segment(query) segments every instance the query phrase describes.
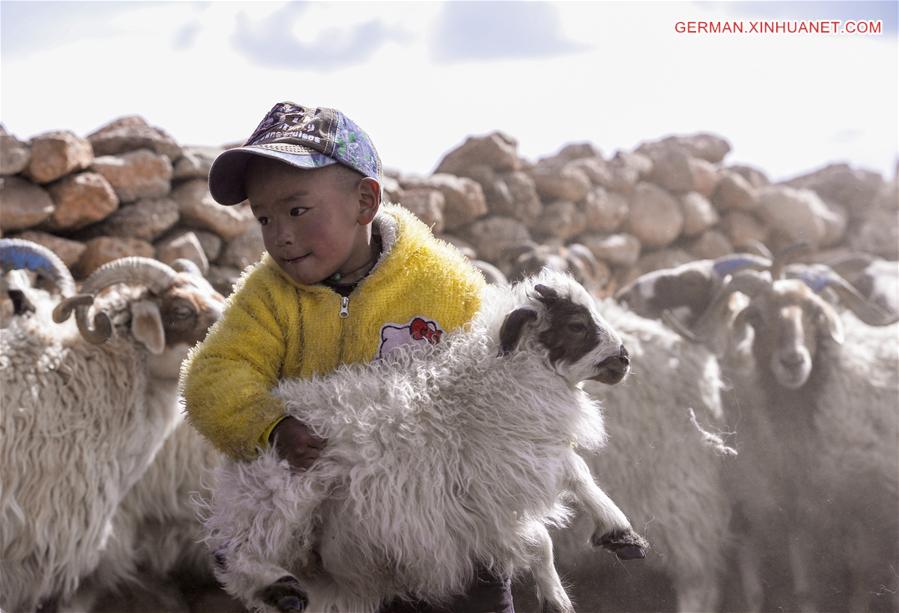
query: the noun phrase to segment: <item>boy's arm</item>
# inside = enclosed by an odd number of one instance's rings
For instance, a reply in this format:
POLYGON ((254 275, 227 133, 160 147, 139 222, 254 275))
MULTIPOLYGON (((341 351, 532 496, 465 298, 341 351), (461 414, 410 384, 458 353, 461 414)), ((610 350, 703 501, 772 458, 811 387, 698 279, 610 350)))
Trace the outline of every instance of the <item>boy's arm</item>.
POLYGON ((182 369, 182 392, 190 422, 219 449, 232 457, 249 459, 255 456, 257 447, 267 446, 267 436, 284 414, 284 404, 272 396, 271 391, 278 381, 286 349, 286 342, 283 330, 287 322, 279 321, 270 292, 259 285, 252 272, 246 283, 231 298, 222 318, 211 330, 204 341, 192 350, 182 369))

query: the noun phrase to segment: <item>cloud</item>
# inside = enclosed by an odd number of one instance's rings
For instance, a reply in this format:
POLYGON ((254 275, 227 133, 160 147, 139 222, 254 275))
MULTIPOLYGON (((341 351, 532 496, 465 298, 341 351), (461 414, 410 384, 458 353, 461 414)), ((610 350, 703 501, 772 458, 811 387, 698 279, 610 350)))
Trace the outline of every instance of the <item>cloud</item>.
POLYGON ((550 4, 541 2, 456 2, 448 1, 443 4, 432 39, 431 52, 433 60, 443 63, 478 60, 511 59, 528 59, 558 56, 586 50, 589 46, 566 39, 562 34, 557 9, 550 4))
POLYGON ((200 31, 201 26, 199 21, 192 21, 179 28, 174 34, 172 47, 176 50, 186 50, 192 47, 200 31))
POLYGON ((260 21, 253 24, 244 13, 238 15, 237 27, 232 40, 236 49, 250 60, 264 66, 325 71, 366 62, 381 46, 391 41, 405 41, 409 37, 406 32, 389 28, 377 20, 371 20, 348 27, 344 26, 332 27, 319 31, 313 43, 303 43, 294 32, 294 24, 311 6, 305 2, 293 2, 285 5, 260 21))
POLYGON ((109 24, 109 17, 126 12, 140 3, 112 2, 36 2, 3 0, 0 4, 0 53, 6 57, 15 56, 21 57, 41 50, 80 40, 86 37, 113 36, 120 33, 119 29, 109 24))

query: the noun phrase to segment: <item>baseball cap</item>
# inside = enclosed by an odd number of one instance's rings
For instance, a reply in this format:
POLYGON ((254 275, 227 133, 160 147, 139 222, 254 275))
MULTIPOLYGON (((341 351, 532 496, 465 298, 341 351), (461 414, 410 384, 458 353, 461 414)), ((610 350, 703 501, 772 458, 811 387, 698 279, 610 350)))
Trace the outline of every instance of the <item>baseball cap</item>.
POLYGON ((246 199, 244 179, 247 164, 252 155, 277 159, 299 168, 319 168, 339 163, 381 183, 381 163, 375 147, 367 134, 341 112, 335 109, 307 107, 290 102, 279 102, 268 112, 243 146, 224 151, 214 161, 209 172, 209 187, 212 197, 222 205, 234 205, 246 199))

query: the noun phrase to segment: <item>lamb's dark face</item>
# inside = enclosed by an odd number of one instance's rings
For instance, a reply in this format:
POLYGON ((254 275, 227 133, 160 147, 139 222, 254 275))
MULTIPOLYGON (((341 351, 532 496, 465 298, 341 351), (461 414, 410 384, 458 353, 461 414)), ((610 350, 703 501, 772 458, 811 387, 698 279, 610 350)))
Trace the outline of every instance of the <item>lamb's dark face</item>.
POLYGON ((564 294, 546 285, 536 285, 534 299, 544 308, 522 307, 512 312, 506 319, 499 334, 503 352, 514 350, 523 334, 534 334, 536 341, 547 351, 548 359, 557 373, 573 385, 585 380, 596 380, 610 385, 620 382, 628 372, 629 364, 628 353, 616 332, 598 312, 595 302, 585 290, 576 283, 566 286, 564 294))

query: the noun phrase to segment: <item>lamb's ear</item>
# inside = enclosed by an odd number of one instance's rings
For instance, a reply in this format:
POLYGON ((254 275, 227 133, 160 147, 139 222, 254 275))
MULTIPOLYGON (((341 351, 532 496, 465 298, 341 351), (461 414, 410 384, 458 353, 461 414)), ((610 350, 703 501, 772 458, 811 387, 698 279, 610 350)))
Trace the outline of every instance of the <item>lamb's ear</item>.
POLYGON ((159 309, 155 302, 147 300, 140 300, 131 304, 131 331, 134 338, 143 344, 151 354, 158 355, 165 350, 165 337, 159 309))
POLYGON ((517 344, 521 335, 524 326, 529 322, 536 320, 538 315, 536 310, 531 307, 521 307, 511 312, 504 320, 500 330, 500 355, 505 355, 511 352, 517 344))
POLYGON ((560 297, 557 291, 552 287, 542 284, 537 284, 534 288, 539 295, 538 299, 545 304, 548 304, 557 301, 560 297))

